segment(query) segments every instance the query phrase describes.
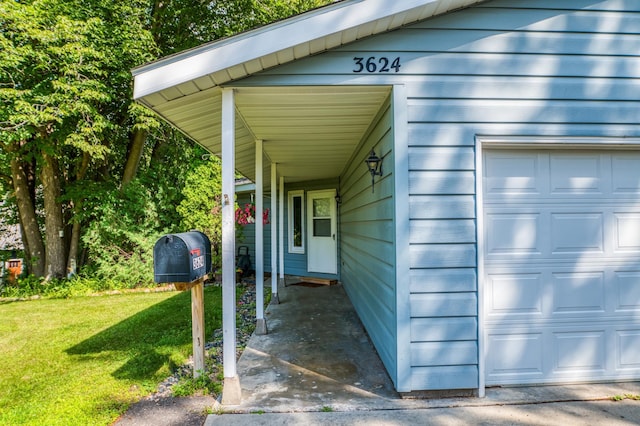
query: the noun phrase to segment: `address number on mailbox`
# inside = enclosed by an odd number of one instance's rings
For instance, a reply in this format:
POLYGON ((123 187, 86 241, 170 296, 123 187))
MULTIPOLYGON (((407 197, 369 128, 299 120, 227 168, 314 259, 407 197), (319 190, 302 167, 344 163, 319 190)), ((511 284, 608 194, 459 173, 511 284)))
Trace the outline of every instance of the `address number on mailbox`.
POLYGON ((205 266, 205 257, 201 255, 193 258, 193 268, 194 270, 202 268, 205 266))

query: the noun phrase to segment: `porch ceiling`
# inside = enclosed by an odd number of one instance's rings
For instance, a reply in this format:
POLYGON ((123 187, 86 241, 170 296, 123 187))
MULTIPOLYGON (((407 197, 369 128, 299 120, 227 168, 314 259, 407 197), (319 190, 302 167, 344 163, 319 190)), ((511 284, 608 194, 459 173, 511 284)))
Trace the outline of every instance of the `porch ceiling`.
MULTIPOLYGON (((236 170, 255 182, 255 140, 263 139, 265 173, 264 182, 268 184, 269 164, 275 161, 279 177, 284 175, 286 182, 291 182, 335 178, 341 173, 390 92, 390 86, 312 86, 296 87, 287 86, 283 87, 244 87, 236 89, 236 170)), ((155 106, 155 110, 179 128, 188 136, 216 155, 221 155, 221 89, 210 89, 155 106)))

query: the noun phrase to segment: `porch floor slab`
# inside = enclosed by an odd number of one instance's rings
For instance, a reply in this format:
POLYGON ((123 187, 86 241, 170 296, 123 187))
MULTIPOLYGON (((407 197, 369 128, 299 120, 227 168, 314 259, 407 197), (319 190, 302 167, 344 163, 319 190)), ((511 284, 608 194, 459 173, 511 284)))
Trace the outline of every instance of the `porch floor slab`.
POLYGON ((379 408, 382 401, 396 401, 401 400, 341 284, 328 286, 296 285, 298 280, 288 276, 278 290, 279 304, 270 304, 265 311, 268 335, 252 335, 237 365, 242 391, 242 401, 239 406, 229 407, 230 411, 247 412, 260 411, 267 412, 320 411, 326 406, 336 410, 370 409, 379 408))

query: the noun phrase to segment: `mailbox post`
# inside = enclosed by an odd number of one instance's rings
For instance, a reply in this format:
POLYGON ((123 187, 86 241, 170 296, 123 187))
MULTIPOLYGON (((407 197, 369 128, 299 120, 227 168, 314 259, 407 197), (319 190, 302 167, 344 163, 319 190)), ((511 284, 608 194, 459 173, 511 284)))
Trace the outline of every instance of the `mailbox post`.
POLYGON ((204 357, 204 346, 205 342, 204 329, 204 282, 212 268, 211 255, 211 245, 207 235, 197 231, 165 235, 158 240, 154 247, 154 282, 159 283, 173 283, 177 289, 182 291, 191 289, 192 331, 194 367, 193 374, 195 378, 199 377, 205 368, 204 357))
POLYGON ((204 315, 204 278, 200 278, 196 284, 191 289, 192 330, 194 369, 193 374, 194 378, 198 378, 205 369, 205 352, 204 348, 205 342, 204 315))

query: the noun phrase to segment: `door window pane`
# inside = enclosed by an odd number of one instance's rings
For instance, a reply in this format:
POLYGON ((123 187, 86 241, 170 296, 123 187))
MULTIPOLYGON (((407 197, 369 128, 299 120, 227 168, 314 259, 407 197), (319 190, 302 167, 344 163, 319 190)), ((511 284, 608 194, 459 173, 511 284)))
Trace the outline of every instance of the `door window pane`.
POLYGON ((303 254, 305 251, 305 224, 306 220, 305 217, 304 194, 304 190, 288 191, 288 221, 287 226, 288 248, 289 253, 303 254))
POLYGON ((319 199, 313 199, 313 217, 330 217, 331 213, 330 198, 321 198, 319 199))
POLYGON ((292 200, 293 208, 293 215, 292 219, 293 223, 293 248, 302 248, 302 231, 303 233, 302 224, 302 196, 294 196, 292 200))
POLYGON ((315 237, 331 237, 331 218, 327 219, 313 219, 313 232, 315 237))

